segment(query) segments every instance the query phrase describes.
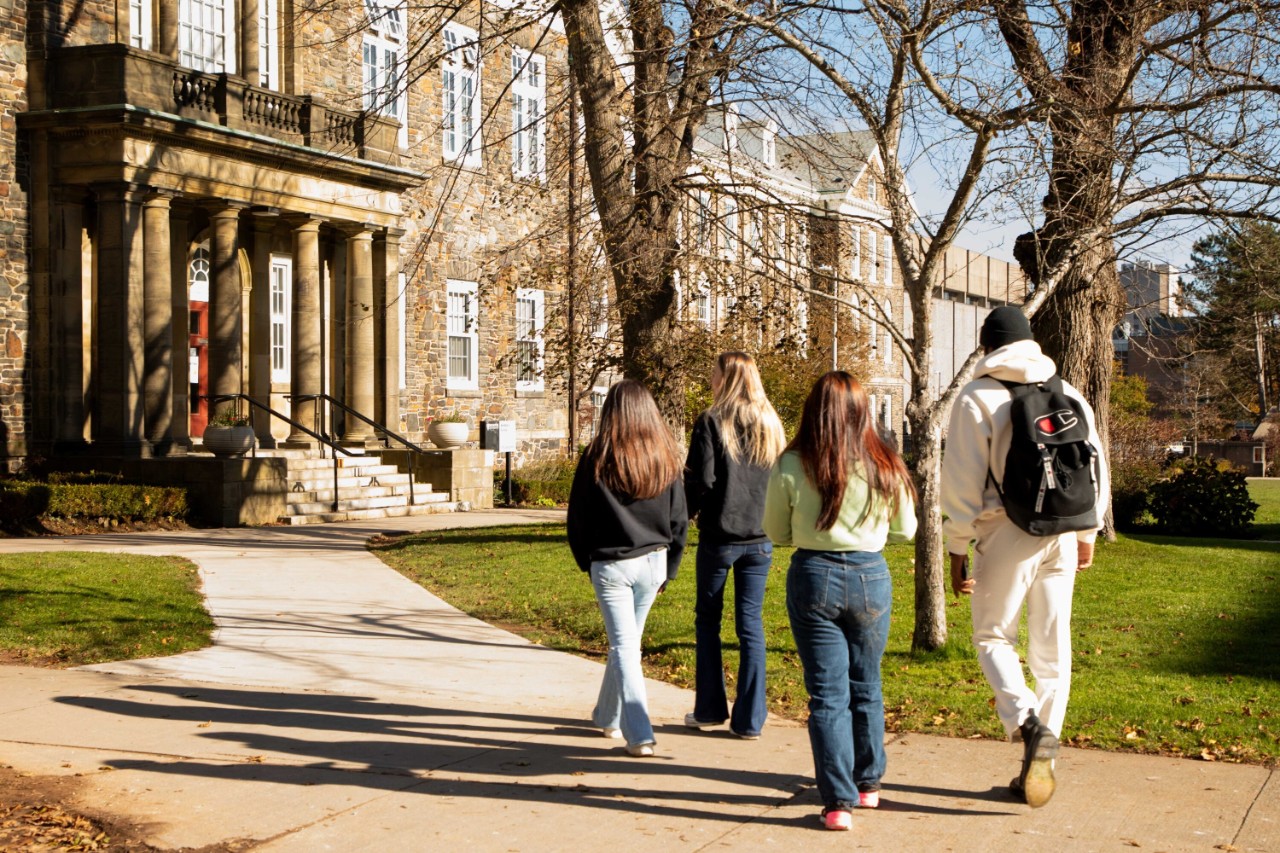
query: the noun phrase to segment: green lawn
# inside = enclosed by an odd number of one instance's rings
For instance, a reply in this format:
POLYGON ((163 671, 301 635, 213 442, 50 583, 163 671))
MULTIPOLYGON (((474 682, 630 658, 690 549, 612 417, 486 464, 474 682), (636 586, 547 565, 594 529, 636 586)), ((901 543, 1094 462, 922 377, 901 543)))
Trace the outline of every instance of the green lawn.
POLYGON ((196 565, 182 558, 72 552, 0 554, 0 649, 9 660, 70 666, 98 662, 169 655, 209 646, 214 625, 203 607, 196 565))
POLYGON ((1254 532, 1259 539, 1280 540, 1280 479, 1275 478, 1269 479, 1250 478, 1248 482, 1249 492, 1254 501, 1260 505, 1254 520, 1254 532))
MULTIPOLYGON (((1065 735, 1072 743, 1112 749, 1179 754, 1274 764, 1280 755, 1280 544, 1141 536, 1100 546, 1096 566, 1079 577, 1074 617, 1075 675, 1065 735)), ((606 642, 589 581, 572 563, 561 525, 436 532, 376 546, 379 557, 469 614, 512 629, 553 648, 601 656, 606 642)), ((914 657, 910 651, 913 591, 911 546, 896 546, 885 551, 895 578, 895 606, 889 646, 883 665, 888 723, 892 729, 969 736, 1003 736, 971 646, 968 600, 948 600, 949 646, 938 653, 914 657)), ((692 687, 694 660, 693 619, 693 558, 691 549, 679 577, 653 607, 646 630, 645 653, 650 675, 692 687)), ((775 713, 803 720, 807 698, 785 611, 784 575, 791 549, 778 549, 765 608, 770 705, 775 713)), ((726 664, 731 674, 737 666, 731 614, 725 613, 726 664)))

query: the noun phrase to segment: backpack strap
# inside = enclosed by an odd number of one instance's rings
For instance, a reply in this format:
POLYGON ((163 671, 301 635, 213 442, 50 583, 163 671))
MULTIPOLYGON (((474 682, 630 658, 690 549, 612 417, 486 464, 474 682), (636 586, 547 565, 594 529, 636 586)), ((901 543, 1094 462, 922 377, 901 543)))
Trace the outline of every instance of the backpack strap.
MULTIPOLYGON (((1063 391, 1061 380, 1058 374, 1055 373, 1044 381, 1023 383, 997 379, 991 377, 1011 393, 1011 400, 1029 393, 1033 388, 1043 387, 1050 391, 1059 392, 1063 391)), ((995 488, 1003 504, 1004 496, 999 483, 996 479, 990 463, 990 452, 987 479, 995 488)), ((1051 483, 1053 477, 1051 461, 1044 452, 1042 461, 1051 483)), ((1041 500, 1043 500, 1044 487, 1041 491, 1041 500)))

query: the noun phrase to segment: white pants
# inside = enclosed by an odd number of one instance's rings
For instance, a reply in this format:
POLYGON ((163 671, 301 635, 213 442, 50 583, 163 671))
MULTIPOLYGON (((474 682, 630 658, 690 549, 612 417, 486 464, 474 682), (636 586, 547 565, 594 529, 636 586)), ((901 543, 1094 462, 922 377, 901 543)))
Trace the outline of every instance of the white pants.
POLYGON ((972 600, 973 640, 982 669, 995 694, 996 710, 1010 738, 1032 713, 1057 736, 1061 735, 1070 688, 1071 662, 1070 613, 1078 559, 1075 533, 1046 537, 1031 536, 1003 516, 978 524, 973 572, 975 584, 972 600), (1028 686, 1016 646, 1021 612, 1025 602, 1028 632, 1027 666, 1035 680, 1034 693, 1028 686))

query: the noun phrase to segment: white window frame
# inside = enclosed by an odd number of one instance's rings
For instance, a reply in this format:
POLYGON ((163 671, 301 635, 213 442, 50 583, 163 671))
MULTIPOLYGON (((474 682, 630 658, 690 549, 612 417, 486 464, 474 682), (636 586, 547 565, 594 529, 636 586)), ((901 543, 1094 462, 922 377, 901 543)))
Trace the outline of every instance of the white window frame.
POLYGON ((477 282, 449 279, 446 286, 446 323, 447 329, 446 356, 446 387, 451 390, 478 390, 478 289, 477 282), (467 346, 465 375, 453 375, 455 358, 452 352, 454 341, 465 341, 467 346))
POLYGON ((1253 464, 1265 464, 1265 448, 1262 446, 1256 446, 1252 448, 1253 464))
POLYGON ((746 223, 746 233, 747 247, 750 253, 752 266, 761 266, 761 253, 763 252, 764 232, 763 220, 764 214, 757 206, 747 212, 746 223))
MULTIPOLYGON (((598 290, 593 292, 590 303, 591 318, 594 322, 591 327, 590 336, 596 339, 607 339, 609 328, 609 318, 608 313, 609 307, 608 286, 602 283, 598 290)), ((677 295, 677 307, 678 305, 679 281, 679 271, 673 273, 677 295)))
POLYGON ((268 304, 269 312, 269 342, 270 382, 284 384, 291 382, 291 297, 293 273, 292 259, 289 255, 272 254, 270 261, 268 304))
POLYGON ((876 178, 873 174, 868 173, 867 180, 867 198, 872 203, 878 203, 879 188, 876 178))
POLYGON ((516 357, 515 362, 517 379, 516 388, 520 391, 543 391, 545 386, 544 367, 545 323, 545 294, 543 290, 530 288, 517 288, 515 294, 515 333, 516 357), (534 355, 532 367, 533 378, 520 378, 526 364, 520 349, 522 344, 532 345, 534 355), (527 304, 532 314, 526 318, 521 317, 521 303, 527 304))
POLYGON ((709 191, 703 189, 699 189, 694 191, 694 205, 693 216, 694 220, 693 245, 695 253, 702 255, 709 256, 713 254, 715 246, 715 237, 713 225, 714 213, 713 200, 709 191))
POLYGON ((883 258, 883 264, 884 282, 885 286, 890 287, 893 285, 893 241, 891 236, 885 235, 881 242, 881 247, 883 258))
POLYGON ((512 52, 512 170, 514 178, 546 182, 545 158, 546 61, 543 56, 516 48, 512 52))
POLYGON ((858 281, 862 280, 862 249, 861 245, 862 229, 855 225, 851 230, 850 266, 852 273, 852 278, 858 281))
POLYGON ((260 78, 259 83, 262 87, 278 90, 280 81, 279 72, 279 23, 278 0, 259 0, 259 66, 260 78))
POLYGON ((370 28, 363 36, 361 62, 364 95, 363 102, 365 110, 393 118, 399 122, 398 143, 401 147, 407 146, 407 94, 405 90, 404 57, 405 33, 405 10, 403 2, 392 2, 388 0, 365 0, 365 9, 370 28))
POLYGON ((704 276, 699 282, 697 289, 692 300, 693 304, 694 320, 710 329, 714 322, 711 287, 709 282, 704 276))
POLYGON ((444 158, 467 167, 480 166, 480 128, 481 80, 478 35, 477 31, 451 23, 444 28, 445 52, 441 64, 442 128, 442 149, 444 158))
POLYGON ((722 216, 723 230, 725 234, 722 250, 723 258, 732 261, 737 259, 741 241, 739 228, 740 224, 739 207, 738 200, 732 196, 725 196, 722 201, 723 212, 722 216))
POLYGON ((881 409, 878 413, 879 417, 877 418, 883 431, 887 432, 893 432, 892 417, 892 395, 886 394, 881 396, 881 409))
POLYGON ((148 51, 152 49, 152 35, 153 29, 152 6, 151 0, 129 0, 130 46, 148 51))
POLYGON ((235 7, 234 0, 179 0, 179 62, 186 67, 209 73, 236 73, 235 7))
POLYGON ((877 272, 878 274, 877 233, 873 230, 869 229, 867 235, 867 250, 866 254, 867 262, 867 271, 866 280, 873 283, 878 280, 877 272))
POLYGON ((882 349, 882 359, 886 364, 892 362, 892 354, 894 347, 894 343, 892 335, 889 330, 892 323, 892 313, 891 304, 886 298, 880 302, 881 320, 885 326, 883 335, 884 341, 884 345, 882 349))

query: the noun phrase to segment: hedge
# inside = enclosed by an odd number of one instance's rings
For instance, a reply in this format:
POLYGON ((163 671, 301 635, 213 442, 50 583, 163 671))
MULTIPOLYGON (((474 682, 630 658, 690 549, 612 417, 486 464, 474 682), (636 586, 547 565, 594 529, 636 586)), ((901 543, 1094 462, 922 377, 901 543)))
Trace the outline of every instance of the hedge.
POLYGON ((189 511, 186 488, 110 483, 43 483, 13 480, 0 482, 0 518, 7 523, 27 524, 42 518, 112 519, 119 521, 149 521, 168 518, 184 519, 189 511))

